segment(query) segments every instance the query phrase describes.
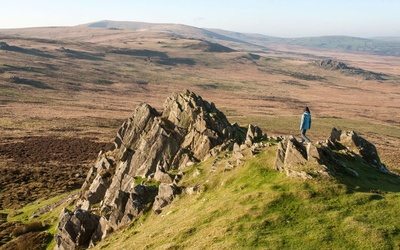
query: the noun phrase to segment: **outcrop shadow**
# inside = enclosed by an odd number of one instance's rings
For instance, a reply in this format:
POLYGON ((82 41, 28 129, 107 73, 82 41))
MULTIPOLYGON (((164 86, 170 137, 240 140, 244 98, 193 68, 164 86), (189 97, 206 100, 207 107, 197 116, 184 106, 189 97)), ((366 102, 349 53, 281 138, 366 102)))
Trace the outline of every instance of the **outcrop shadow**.
MULTIPOLYGON (((400 176, 393 174, 394 173, 380 171, 369 164, 359 156, 351 153, 344 153, 340 151, 330 150, 330 158, 335 160, 332 163, 336 171, 334 177, 338 182, 346 186, 348 193, 361 192, 367 192, 381 194, 389 192, 400 192, 400 176)), ((320 161, 320 164, 326 164, 326 160, 324 161, 320 161)), ((326 149, 321 149, 321 151, 326 151, 326 149)))
POLYGON ((49 54, 46 53, 36 49, 29 49, 23 48, 16 46, 8 45, 7 43, 1 42, 0 45, 0 50, 4 50, 9 51, 26 54, 31 55, 38 56, 46 58, 56 58, 56 56, 49 54))
POLYGON ((41 89, 55 89, 50 86, 42 82, 28 79, 18 77, 14 76, 15 77, 11 77, 10 82, 17 84, 27 85, 30 86, 41 89))
POLYGON ((196 64, 195 60, 190 58, 173 58, 168 56, 166 52, 155 51, 153 50, 149 50, 143 49, 145 50, 125 49, 117 49, 119 50, 114 50, 108 51, 111 53, 125 55, 144 57, 148 60, 148 62, 156 63, 167 66, 174 66, 180 64, 182 64, 192 66, 196 64))
POLYGON ((67 57, 78 59, 89 60, 95 61, 104 60, 104 58, 105 54, 101 53, 92 53, 81 51, 74 50, 70 49, 66 49, 63 47, 58 51, 61 51, 65 53, 67 57))

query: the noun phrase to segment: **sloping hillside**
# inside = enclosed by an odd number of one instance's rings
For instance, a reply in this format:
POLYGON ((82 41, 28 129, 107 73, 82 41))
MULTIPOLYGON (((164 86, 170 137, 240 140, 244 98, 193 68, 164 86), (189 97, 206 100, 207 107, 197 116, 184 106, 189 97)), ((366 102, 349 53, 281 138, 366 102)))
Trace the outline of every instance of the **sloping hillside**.
MULTIPOLYGON (((0 166, 2 175, 0 183, 0 245, 17 238, 25 244, 30 239, 47 246, 54 236, 61 208, 73 209, 75 196, 64 193, 74 190, 83 183, 87 172, 94 164, 100 150, 106 150, 117 129, 139 103, 148 102, 161 111, 164 99, 171 93, 187 88, 214 102, 231 121, 242 125, 257 124, 272 137, 256 157, 245 151, 242 163, 233 166, 237 159, 231 151, 187 168, 182 183, 191 187, 194 194, 183 193, 174 200, 170 207, 158 216, 147 213, 138 224, 119 229, 101 244, 110 248, 126 237, 117 233, 126 230, 135 239, 143 244, 166 245, 173 238, 177 248, 205 239, 207 245, 225 242, 218 236, 214 240, 204 233, 216 223, 225 225, 222 231, 214 230, 213 235, 226 235, 227 247, 250 241, 243 248, 253 248, 270 234, 279 247, 299 243, 301 239, 288 240, 296 231, 286 231, 286 217, 298 217, 297 221, 309 226, 301 231, 300 223, 288 228, 303 232, 317 230, 307 237, 311 245, 319 243, 345 249, 345 244, 365 246, 362 240, 389 249, 398 247, 398 222, 393 211, 398 204, 397 178, 363 169, 348 152, 337 152, 344 166, 351 166, 353 177, 339 176, 335 179, 294 180, 275 170, 271 164, 279 135, 298 135, 299 114, 306 105, 311 108, 314 120, 310 136, 314 142, 325 141, 333 126, 345 130, 355 130, 376 145, 382 162, 394 173, 400 173, 398 148, 400 144, 399 107, 398 103, 400 62, 398 57, 384 56, 273 43, 275 50, 265 49, 265 45, 251 45, 235 35, 219 40, 188 38, 162 31, 136 31, 113 28, 80 27, 49 27, 6 30, 0 30, 0 166), (367 80, 361 75, 318 66, 312 61, 332 58, 358 70, 385 74, 383 79, 374 78, 367 80), (146 218, 161 224, 162 219, 171 218, 169 234, 152 229, 146 218), (308 208, 321 218, 310 223, 305 216, 312 216, 301 207, 308 208), (279 196, 283 197, 271 211, 265 203, 279 196), (188 201, 193 211, 186 211, 180 200, 188 201), (294 209, 296 216, 288 214, 287 210, 278 211, 278 207, 294 209), (230 212, 220 217, 211 207, 230 212), (237 208, 223 198, 241 201, 237 208), (185 215, 194 219, 185 224, 180 224, 185 215), (213 200, 212 206, 201 206, 206 200, 213 200), (229 216, 241 210, 241 218, 229 216), (161 241, 147 230, 157 231, 161 241), (263 199, 250 200, 260 192, 263 199), (304 192, 309 199, 297 200, 304 192), (180 217, 175 214, 174 207, 179 207, 180 217), (353 170, 365 178, 355 178, 353 170), (262 189, 246 189, 254 184, 262 189), (266 221, 269 226, 258 225, 259 221, 266 221), (236 240, 230 233, 241 236, 236 240), (145 243, 144 235, 152 240, 145 243), (37 230, 41 235, 32 237, 37 230), (249 217, 253 210, 256 217, 249 217), (240 176, 249 176, 243 181, 240 176), (179 230, 190 227, 188 231, 179 230)), ((147 179, 138 178, 134 183, 146 183, 147 179)), ((18 245, 17 249, 29 249, 33 246, 18 245)), ((310 175, 307 168, 301 170, 310 175)))
POLYGON ((165 208, 161 214, 150 213, 133 224, 116 232, 93 249, 121 249, 125 248, 150 249, 303 249, 395 249, 400 247, 400 221, 396 211, 400 203, 398 178, 383 174, 376 175, 372 172, 361 170, 364 166, 352 166, 361 171, 362 176, 356 179, 343 176, 338 179, 324 178, 304 181, 287 177, 273 169, 276 146, 270 146, 254 157, 247 151, 243 164, 231 169, 226 167, 235 159, 230 153, 225 153, 186 170, 181 185, 197 187, 193 193, 183 193, 169 206, 165 208))
POLYGON ((390 56, 400 56, 400 42, 396 38, 382 39, 364 38, 345 36, 330 36, 312 37, 290 38, 281 38, 258 34, 249 34, 216 29, 199 28, 185 25, 177 24, 143 23, 145 22, 127 22, 109 21, 105 20, 84 25, 82 26, 113 29, 122 29, 140 31, 148 30, 151 31, 159 31, 172 33, 183 37, 210 40, 214 42, 232 42, 245 45, 251 45, 255 48, 267 49, 272 44, 277 44, 292 45, 311 48, 360 52, 390 56))
MULTIPOLYGON (((56 249, 69 249, 93 246, 116 235, 124 238, 124 244, 138 244, 139 249, 172 247, 186 250, 189 246, 196 249, 213 248, 249 248, 270 246, 273 241, 274 248, 299 246, 312 248, 321 245, 330 248, 342 247, 352 242, 352 248, 361 249, 376 241, 383 246, 400 246, 397 229, 389 233, 389 237, 378 236, 367 243, 360 243, 362 235, 358 233, 341 241, 339 235, 347 231, 340 227, 344 221, 359 216, 353 212, 366 214, 357 209, 348 214, 337 216, 340 223, 328 221, 326 217, 334 213, 348 209, 341 202, 355 194, 367 199, 359 204, 370 206, 377 200, 383 200, 385 196, 397 195, 400 190, 400 177, 391 173, 381 161, 374 145, 354 132, 334 129, 326 142, 302 144, 293 137, 283 138, 266 137, 257 126, 249 125, 247 131, 236 124, 230 125, 225 116, 216 107, 190 91, 184 91, 173 95, 165 100, 163 113, 159 113, 147 104, 139 105, 129 119, 121 126, 115 139, 115 148, 99 155, 95 166, 90 169, 73 210, 64 209, 60 217, 58 232, 55 236, 56 249), (319 238, 311 240, 304 237, 309 229, 313 236, 328 232, 331 227, 338 227, 338 231, 331 231, 331 239, 319 238), (277 235, 287 237, 281 246, 275 242, 277 235), (168 217, 182 219, 172 227, 168 217), (128 228, 135 228, 138 240, 131 236, 128 228), (310 215, 321 211, 321 216, 314 215, 313 220, 309 221, 310 215), (151 243, 144 242, 141 237, 152 238, 151 243), (147 232, 142 226, 151 228, 151 237, 147 232), (334 206, 333 198, 339 198, 340 202, 334 206), (294 236, 292 229, 301 234, 294 236), (168 234, 174 238, 165 240, 168 234), (328 200, 331 207, 325 207, 328 200), (317 226, 316 216, 321 224, 317 226), (285 230, 290 226, 290 234, 285 230)), ((376 221, 370 219, 363 221, 365 228, 382 229, 376 221)), ((388 213, 394 213, 397 202, 388 201, 384 209, 388 213)), ((368 214, 381 213, 381 209, 368 209, 368 214)), ((398 222, 388 220, 384 223, 391 228, 398 222)), ((362 225, 353 229, 365 233, 362 225)), ((125 248, 130 245, 124 245, 117 248, 125 248)), ((111 243, 113 249, 118 244, 111 243)))
POLYGON ((227 41, 241 43, 246 43, 246 41, 242 40, 216 32, 209 30, 186 25, 180 24, 158 23, 132 22, 125 22, 104 20, 104 21, 95 22, 81 25, 81 26, 95 28, 118 29, 140 31, 163 32, 173 34, 179 37, 207 40, 227 41))
MULTIPOLYGON (((323 248, 342 249, 396 249, 400 247, 400 223, 397 211, 400 203, 398 178, 385 174, 378 174, 362 165, 351 165, 361 174, 360 178, 344 176, 337 179, 329 178, 321 178, 310 180, 291 178, 273 168, 277 145, 271 141, 271 146, 263 148, 255 157, 248 151, 243 152, 244 157, 241 164, 231 169, 229 162, 235 161, 235 157, 229 152, 213 157, 202 163, 188 168, 185 172, 180 184, 193 187, 193 192, 183 193, 159 214, 155 214, 150 211, 143 217, 132 224, 113 233, 92 249, 233 249, 281 249, 285 248, 304 249, 319 249, 323 248)), ((35 221, 43 221, 52 225, 47 231, 54 234, 58 216, 66 202, 37 217, 35 221)), ((45 202, 35 203, 17 211, 21 214, 13 215, 13 219, 29 218, 33 211, 39 211, 58 200, 54 199, 45 202)), ((53 249, 54 243, 46 248, 53 249)), ((59 200, 66 200, 64 194, 59 200)))

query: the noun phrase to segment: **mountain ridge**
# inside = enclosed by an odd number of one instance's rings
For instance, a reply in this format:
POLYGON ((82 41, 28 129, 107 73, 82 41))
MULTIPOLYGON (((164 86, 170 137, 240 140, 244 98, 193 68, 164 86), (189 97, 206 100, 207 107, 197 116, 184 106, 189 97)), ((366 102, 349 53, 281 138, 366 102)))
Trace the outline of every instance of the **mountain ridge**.
POLYGON ((63 209, 58 226, 59 232, 55 235, 56 249, 70 249, 93 246, 113 232, 130 225, 153 210, 154 214, 161 214, 170 205, 183 194, 192 195, 210 192, 204 188, 198 188, 201 184, 191 183, 181 184, 182 178, 198 168, 198 165, 210 158, 215 159, 211 171, 219 176, 236 168, 243 167, 246 154, 255 157, 267 147, 272 147, 272 143, 278 143, 274 167, 265 164, 264 168, 272 168, 285 174, 291 178, 300 178, 304 180, 347 177, 348 178, 358 178, 368 183, 391 180, 393 184, 400 183, 400 178, 390 172, 380 160, 375 146, 354 132, 333 129, 327 142, 304 145, 293 137, 272 139, 267 137, 259 127, 249 124, 247 130, 235 123, 230 124, 223 113, 218 110, 213 103, 207 102, 193 92, 186 90, 174 94, 165 101, 164 110, 160 113, 145 103, 139 105, 128 120, 124 122, 117 134, 114 149, 104 153, 100 153, 96 164, 91 168, 81 189, 79 198, 75 203, 74 210, 63 209), (216 171, 221 154, 229 158, 223 171, 216 171), (375 181, 366 180, 363 172, 370 172, 377 176, 375 181))
POLYGON ((204 39, 214 41, 225 41, 239 43, 267 48, 271 44, 282 44, 313 48, 332 49, 348 51, 363 52, 374 54, 392 56, 400 56, 400 38, 381 38, 377 39, 371 38, 363 38, 351 36, 337 35, 310 37, 286 38, 270 36, 259 34, 255 34, 236 32, 219 29, 200 28, 182 24, 155 23, 120 21, 114 21, 105 20, 81 25, 80 26, 88 27, 125 29, 139 31, 145 29, 156 31, 168 32, 188 38, 204 39))

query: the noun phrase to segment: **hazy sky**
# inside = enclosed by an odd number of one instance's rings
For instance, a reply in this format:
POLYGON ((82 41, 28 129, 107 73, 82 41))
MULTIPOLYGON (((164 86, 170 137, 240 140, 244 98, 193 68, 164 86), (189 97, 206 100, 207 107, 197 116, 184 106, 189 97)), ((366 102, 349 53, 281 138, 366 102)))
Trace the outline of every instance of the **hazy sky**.
POLYGON ((70 26, 102 20, 129 21, 134 21, 158 23, 176 23, 189 25, 202 28, 215 28, 248 33, 258 33, 266 35, 285 37, 319 36, 324 35, 346 35, 363 37, 384 36, 400 36, 400 0, 0 0, 0 28, 36 27, 41 26, 70 26))

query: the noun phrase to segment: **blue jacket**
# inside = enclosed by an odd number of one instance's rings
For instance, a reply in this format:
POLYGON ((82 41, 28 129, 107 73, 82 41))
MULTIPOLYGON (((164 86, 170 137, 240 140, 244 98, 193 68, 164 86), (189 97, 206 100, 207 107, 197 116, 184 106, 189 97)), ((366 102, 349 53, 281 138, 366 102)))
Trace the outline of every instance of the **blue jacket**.
POLYGON ((311 128, 311 114, 309 112, 305 111, 302 116, 301 119, 300 129, 306 129, 306 130, 311 128))

